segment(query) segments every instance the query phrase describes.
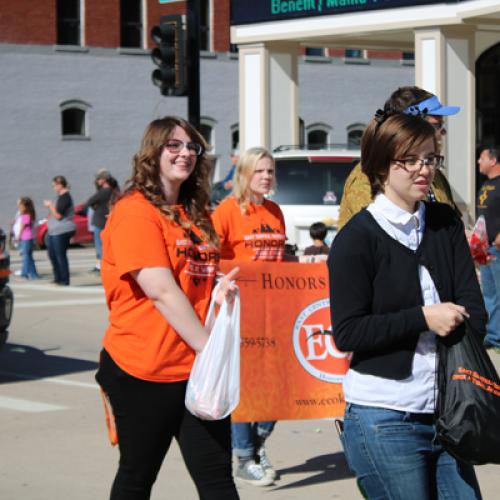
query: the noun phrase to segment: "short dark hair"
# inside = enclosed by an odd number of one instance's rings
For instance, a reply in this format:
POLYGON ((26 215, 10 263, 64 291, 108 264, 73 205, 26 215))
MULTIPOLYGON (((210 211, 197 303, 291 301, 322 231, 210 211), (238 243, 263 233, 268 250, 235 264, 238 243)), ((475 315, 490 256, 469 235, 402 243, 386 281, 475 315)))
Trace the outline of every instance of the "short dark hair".
POLYGON ((56 175, 52 180, 52 182, 60 185, 65 188, 69 187, 68 186, 68 183, 65 177, 61 175, 56 175))
POLYGON ((391 162, 396 158, 401 158, 408 154, 411 150, 419 146, 429 139, 433 139, 437 151, 437 145, 434 127, 420 117, 400 113, 382 118, 373 118, 362 136, 361 147, 361 160, 362 170, 367 176, 370 182, 373 196, 382 191, 389 172, 391 162))
POLYGON ((489 154, 490 158, 495 158, 498 163, 500 163, 500 146, 492 145, 485 145, 480 148, 480 152, 487 150, 489 154))
POLYGON ((388 100, 385 102, 384 109, 385 112, 394 113, 400 113, 406 110, 410 106, 421 102, 434 96, 435 95, 417 86, 403 86, 405 87, 400 87, 392 93, 388 100))
POLYGON ((310 237, 315 240, 322 240, 322 241, 326 238, 327 232, 328 230, 326 225, 322 222, 317 222, 310 225, 309 231, 310 237))

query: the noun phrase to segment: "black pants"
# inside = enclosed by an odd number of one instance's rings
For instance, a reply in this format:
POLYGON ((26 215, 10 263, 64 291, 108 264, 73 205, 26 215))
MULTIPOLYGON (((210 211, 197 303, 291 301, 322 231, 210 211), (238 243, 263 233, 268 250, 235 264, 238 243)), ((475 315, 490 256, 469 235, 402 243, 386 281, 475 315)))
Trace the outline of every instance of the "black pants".
POLYGON ((235 500, 239 498, 232 477, 230 430, 230 418, 218 421, 204 421, 195 417, 186 410, 184 401, 187 382, 159 383, 141 380, 131 376, 117 366, 107 352, 103 350, 99 369, 96 375, 97 380, 109 397, 115 418, 119 442, 120 456, 119 467, 111 491, 111 500, 145 500, 150 498, 151 490, 173 437, 178 441, 184 461, 202 500, 235 500))

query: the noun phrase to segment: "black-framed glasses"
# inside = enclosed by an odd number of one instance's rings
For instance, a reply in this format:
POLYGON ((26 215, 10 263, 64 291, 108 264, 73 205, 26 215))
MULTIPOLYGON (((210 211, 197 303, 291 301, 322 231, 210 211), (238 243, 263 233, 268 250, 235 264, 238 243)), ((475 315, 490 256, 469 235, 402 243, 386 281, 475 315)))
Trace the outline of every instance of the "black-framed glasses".
POLYGON ((415 173, 420 172, 423 167, 425 166, 433 171, 440 169, 443 165, 444 161, 444 157, 440 155, 436 155, 425 158, 417 158, 395 159, 391 160, 401 165, 403 169, 410 173, 415 173))
POLYGON ((198 156, 203 153, 203 148, 201 144, 195 142, 191 142, 187 143, 176 139, 168 140, 164 146, 169 152, 173 154, 177 154, 181 152, 185 147, 190 154, 198 156))

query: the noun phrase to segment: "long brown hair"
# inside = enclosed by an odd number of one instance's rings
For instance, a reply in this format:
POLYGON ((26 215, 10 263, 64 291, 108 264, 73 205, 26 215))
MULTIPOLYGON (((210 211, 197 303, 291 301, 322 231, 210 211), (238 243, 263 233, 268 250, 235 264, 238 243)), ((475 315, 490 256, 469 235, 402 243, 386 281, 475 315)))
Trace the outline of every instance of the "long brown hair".
POLYGON ((141 192, 147 200, 169 219, 188 229, 189 224, 182 222, 176 209, 166 201, 160 178, 160 157, 164 146, 176 126, 180 127, 185 131, 192 141, 201 144, 203 148, 202 154, 197 157, 195 168, 187 180, 183 182, 180 188, 178 203, 182 205, 192 224, 196 225, 210 242, 217 244, 219 240, 211 222, 207 208, 210 202, 209 187, 209 178, 211 167, 206 154, 208 146, 202 135, 189 123, 180 117, 172 116, 167 116, 151 122, 146 129, 138 152, 134 155, 132 174, 125 184, 124 195, 137 191, 141 192))
POLYGON ((20 212, 23 213, 28 214, 33 223, 36 219, 36 214, 34 204, 31 198, 29 197, 20 197, 18 201, 18 205, 22 206, 24 208, 24 212, 20 212))

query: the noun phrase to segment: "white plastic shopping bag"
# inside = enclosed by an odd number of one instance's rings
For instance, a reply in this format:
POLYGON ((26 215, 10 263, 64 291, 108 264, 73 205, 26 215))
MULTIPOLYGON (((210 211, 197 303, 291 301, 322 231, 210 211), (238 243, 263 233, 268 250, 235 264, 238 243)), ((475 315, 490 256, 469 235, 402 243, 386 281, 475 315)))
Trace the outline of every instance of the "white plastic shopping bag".
POLYGON ((186 408, 194 415, 205 420, 217 420, 225 418, 235 409, 239 402, 240 394, 240 299, 239 294, 237 290, 233 304, 229 305, 224 301, 216 318, 215 315, 215 302, 214 298, 217 291, 215 288, 206 320, 205 326, 211 333, 202 353, 197 353, 187 387, 185 401, 186 408))

